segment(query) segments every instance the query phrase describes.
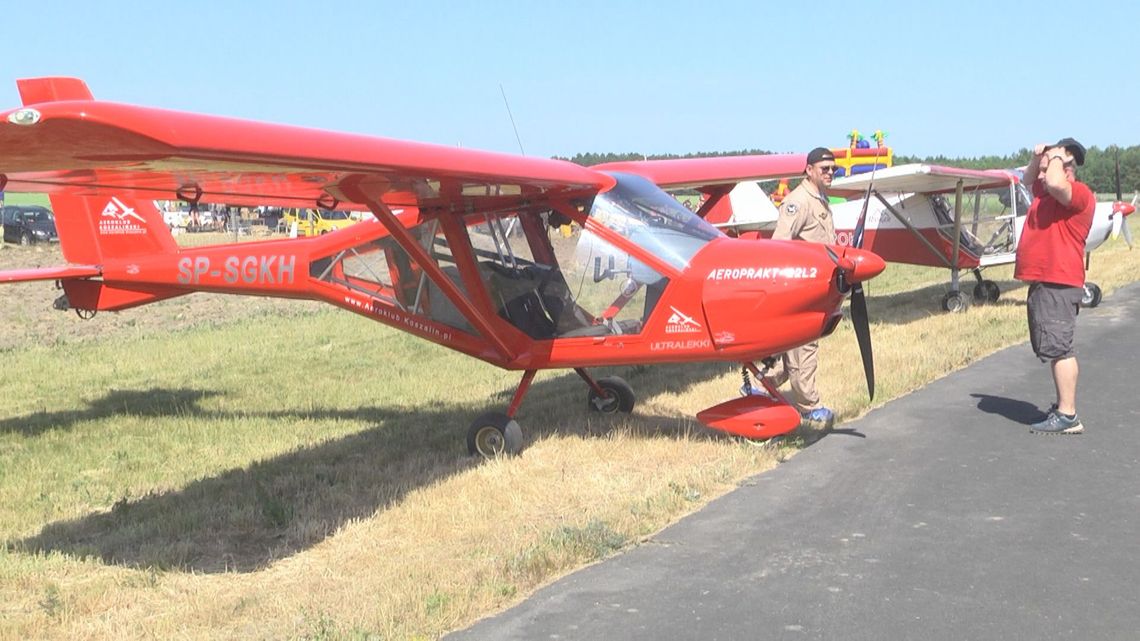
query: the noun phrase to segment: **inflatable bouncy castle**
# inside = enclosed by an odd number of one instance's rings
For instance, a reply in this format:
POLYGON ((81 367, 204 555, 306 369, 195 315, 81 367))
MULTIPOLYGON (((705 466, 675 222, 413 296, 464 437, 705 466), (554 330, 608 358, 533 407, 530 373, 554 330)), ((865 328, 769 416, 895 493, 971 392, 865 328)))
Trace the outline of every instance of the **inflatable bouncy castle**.
POLYGON ((835 175, 836 178, 869 172, 875 169, 884 169, 893 165, 893 154, 891 148, 885 145, 885 132, 877 129, 871 136, 871 140, 864 138, 858 130, 853 130, 848 134, 849 146, 844 148, 833 148, 832 152, 836 155, 836 162, 839 167, 835 175))

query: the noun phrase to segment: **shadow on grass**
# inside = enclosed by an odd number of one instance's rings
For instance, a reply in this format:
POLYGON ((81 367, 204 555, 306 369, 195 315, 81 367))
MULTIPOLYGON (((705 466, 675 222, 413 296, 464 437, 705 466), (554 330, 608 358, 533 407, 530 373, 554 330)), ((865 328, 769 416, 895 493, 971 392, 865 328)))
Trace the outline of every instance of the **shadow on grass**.
POLYGON ((161 389, 142 390, 112 390, 103 397, 89 402, 86 409, 54 412, 42 411, 27 415, 0 420, 0 433, 17 433, 27 436, 36 436, 49 430, 68 429, 77 423, 124 415, 150 417, 175 416, 181 415, 198 416, 205 412, 198 405, 204 399, 221 395, 220 391, 184 389, 173 390, 161 389))
MULTIPOLYGON (((934 315, 946 314, 941 305, 942 298, 949 290, 949 282, 942 284, 932 285, 913 290, 883 295, 874 295, 873 280, 867 294, 868 314, 872 322, 879 322, 902 325, 934 315)), ((994 303, 986 303, 987 306, 1008 307, 1019 306, 1024 307, 1024 294, 1015 290, 1025 284, 1014 280, 997 281, 1003 295, 994 303)), ((961 280, 961 290, 968 294, 973 291, 973 278, 968 276, 961 280)))
MULTIPOLYGON (((406 494, 479 465, 481 460, 466 455, 465 428, 484 409, 505 409, 505 401, 492 399, 486 408, 472 408, 468 404, 413 411, 378 407, 240 413, 242 417, 287 421, 332 420, 358 422, 371 427, 352 435, 271 458, 191 483, 183 489, 118 502, 107 512, 46 525, 38 535, 4 544, 9 550, 24 552, 59 552, 78 557, 95 557, 109 564, 138 568, 177 569, 204 573, 256 571, 317 544, 350 522, 372 516, 401 501, 406 494)), ((586 389, 575 375, 568 374, 536 383, 517 417, 530 443, 550 434, 571 432, 587 436, 587 422, 597 426, 622 422, 638 436, 654 438, 727 438, 700 426, 690 417, 633 415, 586 415, 586 389), (581 396, 581 421, 567 407, 567 394, 581 396), (567 417, 556 423, 542 424, 554 416, 567 417)), ((120 415, 181 416, 204 420, 225 420, 238 415, 203 409, 196 402, 219 391, 151 389, 144 391, 114 391, 82 411, 38 414, 31 423, 36 429, 120 415)), ((678 390, 725 371, 726 363, 697 364, 621 370, 643 397, 678 390)))

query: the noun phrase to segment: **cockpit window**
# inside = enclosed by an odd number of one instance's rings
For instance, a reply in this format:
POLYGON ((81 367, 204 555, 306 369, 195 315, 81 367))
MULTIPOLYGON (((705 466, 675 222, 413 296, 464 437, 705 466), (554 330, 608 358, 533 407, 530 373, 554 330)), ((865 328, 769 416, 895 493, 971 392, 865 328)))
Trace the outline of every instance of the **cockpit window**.
POLYGON ((610 190, 597 196, 589 213, 590 217, 639 245, 678 270, 685 269, 696 252, 712 239, 723 236, 721 232, 686 208, 645 178, 631 174, 615 173, 616 185, 610 190))

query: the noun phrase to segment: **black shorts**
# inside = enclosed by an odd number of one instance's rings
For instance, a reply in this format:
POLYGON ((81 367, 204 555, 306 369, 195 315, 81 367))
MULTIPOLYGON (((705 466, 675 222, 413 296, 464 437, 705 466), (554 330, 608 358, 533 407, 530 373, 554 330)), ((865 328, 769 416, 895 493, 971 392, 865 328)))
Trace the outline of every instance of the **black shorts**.
POLYGON ((1084 292, 1083 288, 1047 283, 1035 282, 1030 285, 1027 301, 1027 309, 1031 343, 1035 355, 1044 362, 1049 362, 1076 356, 1073 347, 1076 319, 1084 292))

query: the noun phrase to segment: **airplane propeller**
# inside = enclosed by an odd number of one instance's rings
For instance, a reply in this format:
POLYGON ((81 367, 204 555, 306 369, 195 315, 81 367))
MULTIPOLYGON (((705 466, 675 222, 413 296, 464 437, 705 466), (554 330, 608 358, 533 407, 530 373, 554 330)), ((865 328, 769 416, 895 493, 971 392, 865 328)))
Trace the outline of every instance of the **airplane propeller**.
MULTIPOLYGON (((857 281, 852 288, 851 297, 851 311, 852 321, 860 351, 869 392, 869 397, 873 401, 875 385, 873 357, 867 309, 862 283, 857 281)), ((858 249, 862 249, 866 219, 870 198, 871 184, 865 197, 861 213, 852 237, 852 246, 858 249)))
MULTIPOLYGON (((851 317, 859 347, 870 399, 874 398, 875 383, 873 355, 866 302, 861 280, 853 277, 859 271, 855 261, 844 255, 840 256, 828 247, 826 252, 840 269, 839 278, 840 291, 851 291, 851 317), (850 277, 854 282, 848 283, 850 277)), ((864 199, 862 210, 853 234, 850 246, 856 249, 862 249, 866 219, 873 181, 873 176, 864 199)))
POLYGON ((1123 232, 1126 243, 1131 250, 1133 245, 1131 233, 1126 218, 1135 211, 1137 200, 1140 195, 1140 191, 1135 195, 1130 204, 1125 204, 1123 200, 1120 173, 1119 150, 1115 154, 1114 172, 1116 192, 1116 200, 1113 205, 1113 222, 1111 236, 1115 239, 1123 232))

